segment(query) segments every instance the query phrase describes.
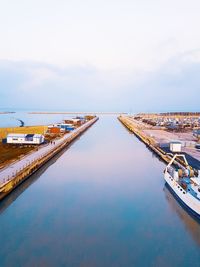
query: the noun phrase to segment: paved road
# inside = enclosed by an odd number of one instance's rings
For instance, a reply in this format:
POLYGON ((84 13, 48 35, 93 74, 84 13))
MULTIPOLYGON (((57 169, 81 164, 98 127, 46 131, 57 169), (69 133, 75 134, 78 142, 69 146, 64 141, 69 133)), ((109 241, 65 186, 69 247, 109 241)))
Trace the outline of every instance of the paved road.
POLYGON ((46 154, 52 151, 62 143, 71 137, 71 136, 82 128, 91 123, 93 121, 90 121, 88 122, 77 129, 65 135, 61 138, 57 140, 54 141, 55 144, 50 144, 40 147, 38 151, 35 151, 30 154, 27 155, 20 160, 10 165, 4 169, 0 171, 0 184, 4 183, 8 178, 11 179, 16 173, 16 171, 20 171, 20 169, 24 168, 26 165, 42 157, 46 154))

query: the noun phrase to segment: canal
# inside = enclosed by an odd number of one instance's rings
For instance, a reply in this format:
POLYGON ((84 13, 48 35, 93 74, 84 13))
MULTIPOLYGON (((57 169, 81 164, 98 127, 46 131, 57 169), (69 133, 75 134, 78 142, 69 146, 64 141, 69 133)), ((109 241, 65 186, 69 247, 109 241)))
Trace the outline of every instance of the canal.
POLYGON ((98 122, 87 131, 65 151, 55 158, 19 187, 0 204, 0 266, 44 266, 97 267, 162 266, 200 266, 200 224, 185 211, 177 202, 166 187, 163 178, 163 170, 165 165, 150 151, 113 116, 102 116, 98 122))

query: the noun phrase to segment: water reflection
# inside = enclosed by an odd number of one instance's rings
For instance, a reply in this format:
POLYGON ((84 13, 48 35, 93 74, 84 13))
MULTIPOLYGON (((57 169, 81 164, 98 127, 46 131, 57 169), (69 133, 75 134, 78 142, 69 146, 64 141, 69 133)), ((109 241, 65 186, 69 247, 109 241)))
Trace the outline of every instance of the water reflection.
POLYGON ((148 266, 170 266, 199 267, 200 260, 198 226, 191 218, 179 216, 177 211, 172 208, 167 194, 163 190, 164 181, 163 176, 164 164, 156 159, 133 134, 129 134, 115 118, 110 116, 102 118, 83 135, 67 152, 63 154, 44 171, 35 175, 32 186, 28 187, 23 193, 18 195, 15 201, 11 198, 2 208, 0 218, 0 241, 3 245, 0 251, 0 266, 16 266, 15 262, 19 263, 18 266, 68 266, 72 267, 83 266, 103 267, 148 266), (190 227, 195 228, 194 234, 190 227))
MULTIPOLYGON (((149 152, 151 152, 152 157, 156 158, 161 162, 165 163, 165 161, 160 157, 152 151, 152 150, 149 146, 145 144, 141 141, 149 152)), ((141 139, 138 137, 131 131, 126 127, 125 126, 125 125, 120 122, 122 126, 129 134, 134 136, 139 140, 141 139)))
POLYGON ((199 220, 194 217, 191 213, 189 213, 183 205, 181 205, 172 193, 166 184, 165 183, 165 187, 163 189, 166 199, 168 202, 173 213, 177 214, 181 220, 185 225, 187 230, 192 236, 196 243, 200 246, 200 224, 199 220))
POLYGON ((57 161, 66 151, 68 149, 72 146, 74 142, 80 138, 79 136, 78 138, 56 155, 51 159, 43 166, 32 175, 23 182, 18 186, 8 195, 1 201, 0 202, 0 214, 4 212, 23 192, 29 187, 37 181, 47 169, 57 161))

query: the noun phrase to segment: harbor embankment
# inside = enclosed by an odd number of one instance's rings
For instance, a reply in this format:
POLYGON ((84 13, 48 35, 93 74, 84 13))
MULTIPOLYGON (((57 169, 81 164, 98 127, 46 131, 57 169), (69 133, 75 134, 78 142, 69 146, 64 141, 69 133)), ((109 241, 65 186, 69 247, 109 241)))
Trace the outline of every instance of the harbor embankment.
MULTIPOLYGON (((146 134, 146 130, 145 125, 142 125, 132 118, 128 116, 119 116, 118 118, 121 123, 129 130, 132 132, 151 150, 162 160, 167 164, 169 163, 174 155, 172 152, 166 150, 163 146, 163 149, 158 142, 158 140, 151 135, 146 134)), ((200 164, 199 160, 186 153, 185 152, 189 165, 190 165, 199 169, 200 164)), ((185 164, 181 159, 177 159, 178 163, 184 166, 185 166, 185 164)))
POLYGON ((142 132, 134 122, 127 117, 125 116, 119 116, 118 118, 121 123, 132 132, 144 143, 154 152, 161 158, 164 162, 169 163, 171 159, 171 156, 167 154, 161 149, 155 145, 155 141, 153 138, 149 137, 142 133, 142 132))
POLYGON ((95 117, 70 133, 65 135, 61 138, 48 145, 41 148, 26 156, 21 160, 16 162, 10 166, 7 167, 0 171, 0 200, 6 196, 14 189, 20 184, 34 173, 47 162, 57 154, 63 149, 71 143, 98 120, 98 117, 95 117))

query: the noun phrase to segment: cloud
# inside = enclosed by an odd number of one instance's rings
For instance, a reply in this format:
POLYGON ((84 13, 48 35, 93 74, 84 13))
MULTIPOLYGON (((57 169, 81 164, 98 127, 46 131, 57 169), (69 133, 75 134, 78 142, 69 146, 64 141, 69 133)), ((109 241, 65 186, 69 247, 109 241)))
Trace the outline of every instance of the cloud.
MULTIPOLYGON (((163 65, 158 69, 152 72, 148 72, 143 73, 142 77, 134 87, 137 92, 135 95, 135 110, 147 111, 151 112, 156 111, 177 111, 184 110, 199 111, 199 106, 198 95, 200 88, 200 64, 199 55, 200 50, 189 51, 189 52, 177 55, 169 60, 163 65)), ((130 88, 129 95, 132 91, 130 88)))
POLYGON ((0 68, 1 106, 12 107, 22 107, 38 109, 73 110, 87 110, 91 109, 96 110, 100 109, 100 105, 116 98, 110 91, 115 83, 115 79, 110 79, 108 75, 96 69, 95 67, 86 65, 82 66, 70 66, 65 68, 61 68, 49 64, 29 62, 0 61, 0 68))
POLYGON ((79 110, 88 111, 92 110, 97 111, 122 111, 143 112, 164 111, 189 110, 194 111, 199 109, 198 96, 200 81, 200 50, 193 50, 172 57, 159 68, 151 72, 119 69, 104 71, 90 65, 59 67, 54 65, 37 62, 21 61, 0 61, 0 103, 1 107, 34 109, 47 110, 79 110))

